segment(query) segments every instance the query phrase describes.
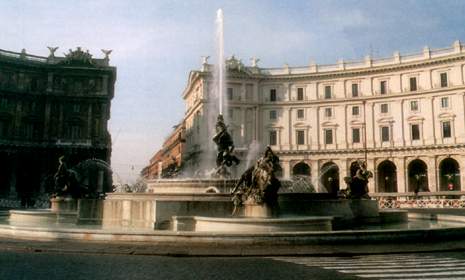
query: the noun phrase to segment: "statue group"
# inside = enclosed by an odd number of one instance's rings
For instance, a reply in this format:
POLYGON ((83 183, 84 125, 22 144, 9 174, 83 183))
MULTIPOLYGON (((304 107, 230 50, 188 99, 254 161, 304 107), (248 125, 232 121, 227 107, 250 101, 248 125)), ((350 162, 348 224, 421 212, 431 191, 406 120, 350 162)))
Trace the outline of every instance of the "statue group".
POLYGON ((356 168, 355 175, 346 177, 344 179, 347 185, 347 189, 342 191, 342 195, 349 198, 357 199, 366 198, 366 199, 370 198, 368 194, 369 193, 368 186, 369 179, 373 177, 373 173, 367 169, 366 162, 359 159, 356 163, 356 168))
MULTIPOLYGON (((246 170, 237 182, 231 193, 234 206, 233 215, 237 214, 238 210, 244 203, 261 204, 265 204, 269 207, 276 213, 278 208, 278 194, 281 184, 275 174, 282 170, 279 162, 279 158, 268 145, 263 156, 258 159, 255 164, 246 170)), ((234 164, 238 165, 240 161, 234 154, 234 146, 232 137, 228 132, 223 116, 219 115, 217 119, 216 128, 216 133, 212 140, 216 143, 218 152, 216 162, 217 167, 215 171, 216 177, 225 178, 230 176, 228 168, 234 164)), ((347 185, 345 190, 340 191, 339 196, 351 199, 369 199, 368 191, 368 185, 369 179, 373 177, 372 172, 368 171, 365 161, 360 160, 356 162, 356 168, 355 175, 344 178, 347 185)))
POLYGON ((98 192, 103 192, 110 189, 110 186, 106 186, 106 184, 111 184, 111 176, 112 172, 110 166, 105 161, 97 159, 88 159, 80 162, 71 168, 68 167, 68 163, 65 156, 61 156, 59 159, 59 165, 54 177, 54 192, 52 196, 59 197, 71 197, 76 199, 83 198, 98 198, 102 194, 98 192), (99 179, 99 172, 103 177, 99 179))
POLYGON ((249 202, 255 204, 265 204, 271 208, 272 212, 277 213, 278 209, 278 192, 281 186, 281 182, 276 177, 275 173, 281 169, 279 162, 279 157, 275 155, 271 148, 268 146, 265 151, 264 155, 256 161, 254 165, 246 170, 236 184, 232 192, 234 206, 233 215, 237 213, 239 208, 246 202, 249 202))

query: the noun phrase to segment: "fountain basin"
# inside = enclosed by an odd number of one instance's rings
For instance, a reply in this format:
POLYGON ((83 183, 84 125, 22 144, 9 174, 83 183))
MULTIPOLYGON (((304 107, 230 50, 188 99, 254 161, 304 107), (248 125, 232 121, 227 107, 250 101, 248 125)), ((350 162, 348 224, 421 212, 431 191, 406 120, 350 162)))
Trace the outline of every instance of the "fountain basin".
POLYGON ((333 217, 306 217, 284 218, 218 218, 212 217, 182 216, 173 216, 172 221, 173 231, 215 232, 240 233, 249 233, 253 232, 257 233, 264 232, 294 232, 317 231, 331 231, 333 217))
POLYGON ((77 221, 77 211, 55 211, 48 209, 43 209, 41 210, 9 210, 9 220, 10 224, 17 225, 29 224, 36 225, 42 225, 46 226, 52 224, 75 224, 77 221))

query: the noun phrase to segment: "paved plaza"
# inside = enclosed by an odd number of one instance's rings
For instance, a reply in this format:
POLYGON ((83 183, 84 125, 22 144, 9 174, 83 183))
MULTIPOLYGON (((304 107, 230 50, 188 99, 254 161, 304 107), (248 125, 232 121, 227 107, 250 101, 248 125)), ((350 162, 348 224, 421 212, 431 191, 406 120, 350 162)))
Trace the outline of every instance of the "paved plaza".
POLYGON ((377 279, 465 279, 465 252, 409 254, 369 255, 343 257, 177 257, 93 254, 79 254, 52 252, 10 251, 0 250, 0 279, 377 279))

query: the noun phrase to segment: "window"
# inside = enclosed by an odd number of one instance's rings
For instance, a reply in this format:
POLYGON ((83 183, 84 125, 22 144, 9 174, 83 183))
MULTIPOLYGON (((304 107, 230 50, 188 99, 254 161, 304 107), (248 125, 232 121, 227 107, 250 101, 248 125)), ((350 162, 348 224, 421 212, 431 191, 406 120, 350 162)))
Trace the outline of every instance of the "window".
POLYGON ((389 109, 388 111, 388 104, 382 104, 381 103, 380 108, 381 113, 385 114, 388 113, 389 109))
POLYGON ((352 97, 358 97, 359 95, 358 88, 358 84, 354 83, 352 85, 352 97))
POLYGON ((297 100, 300 101, 304 100, 304 89, 302 88, 297 88, 297 100))
POLYGON ((360 143, 360 128, 353 128, 352 131, 352 142, 355 143, 360 143))
POLYGON ((277 145, 277 131, 270 131, 269 134, 269 145, 273 146, 276 145, 277 145))
POLYGON ((441 73, 440 76, 440 86, 442 87, 446 87, 448 86, 448 82, 447 73, 443 72, 445 73, 441 73))
POLYGON ((325 117, 328 118, 332 117, 332 109, 330 108, 325 108, 325 117))
POLYGON ((273 120, 277 119, 277 111, 275 110, 270 110, 269 113, 269 117, 272 121, 273 120))
POLYGON ((446 121, 442 122, 442 134, 443 138, 450 138, 451 136, 451 126, 450 121, 446 121))
POLYGON ((302 109, 298 109, 297 112, 297 118, 299 119, 303 119, 304 117, 304 110, 302 109))
POLYGON ((305 131, 303 130, 296 130, 296 135, 297 145, 304 145, 305 143, 305 131))
POLYGON ((448 108, 449 106, 449 98, 447 97, 442 97, 441 100, 441 108, 448 108))
POLYGON ((80 105, 78 104, 74 104, 73 107, 73 111, 74 113, 78 113, 80 110, 80 105))
POLYGON ((276 89, 270 89, 270 101, 275 101, 277 100, 276 89))
POLYGON ((386 94, 387 92, 387 81, 380 81, 380 94, 386 94))
POLYGON ((385 126, 381 127, 381 138, 382 142, 388 142, 390 139, 390 130, 388 126, 385 126))
POLYGON ((72 139, 77 139, 81 138, 81 127, 78 125, 73 125, 71 126, 70 137, 72 139))
POLYGON ((359 111, 359 106, 353 106, 352 109, 352 115, 354 116, 358 116, 360 112, 359 111))
POLYGON ((253 100, 253 85, 251 84, 247 84, 246 87, 246 100, 253 100))
POLYGON ((418 111, 418 101, 414 100, 415 101, 411 101, 410 104, 410 110, 414 112, 418 111))
POLYGON ((233 88, 227 88, 227 99, 229 100, 233 100, 233 88))
POLYGON ((328 85, 326 87, 325 85, 324 91, 324 95, 325 99, 331 99, 332 96, 331 87, 332 86, 328 85))
POLYGON ((325 140, 325 144, 333 144, 333 130, 331 129, 325 129, 324 132, 325 140))
POLYGON ((7 108, 8 106, 8 99, 6 98, 1 98, 0 101, 0 108, 7 108))
POLYGON ((8 124, 6 120, 1 120, 0 118, 0 138, 2 138, 6 136, 7 136, 8 128, 8 124))
POLYGON ((229 108, 228 111, 228 117, 231 119, 235 118, 234 117, 234 109, 233 108, 229 108))
POLYGON ((410 77, 409 82, 410 80, 410 91, 416 91, 417 89, 417 78, 415 77, 410 77))
POLYGON ((411 127, 411 139, 414 140, 419 140, 420 138, 420 128, 419 124, 412 124, 411 127))

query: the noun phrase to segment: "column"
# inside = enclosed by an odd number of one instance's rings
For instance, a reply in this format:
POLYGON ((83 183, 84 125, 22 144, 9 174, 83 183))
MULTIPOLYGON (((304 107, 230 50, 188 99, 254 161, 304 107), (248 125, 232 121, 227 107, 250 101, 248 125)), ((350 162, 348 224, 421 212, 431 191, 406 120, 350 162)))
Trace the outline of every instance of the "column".
POLYGON ((13 154, 12 157, 11 168, 10 179, 9 186, 10 184, 9 194, 10 198, 17 198, 16 185, 17 179, 16 181, 17 165, 17 154, 13 154))
POLYGON ((50 100, 46 100, 45 109, 44 119, 44 123, 43 138, 45 139, 49 139, 50 117, 51 111, 51 107, 50 100))
POLYGON ((376 191, 376 187, 375 189, 377 178, 377 172, 375 164, 375 159, 371 158, 367 159, 367 168, 368 170, 373 172, 374 176, 369 180, 368 187, 370 193, 372 193, 376 191))
POLYGON ((404 147, 406 142, 405 128, 404 111, 404 100, 401 100, 401 120, 400 118, 401 131, 402 135, 401 136, 401 143, 402 147, 404 147))
POLYGON ((346 177, 348 172, 347 171, 347 159, 342 159, 337 161, 339 168, 339 189, 344 189, 346 188, 346 184, 344 180, 344 177, 346 177))
POLYGON ((92 130, 93 126, 92 117, 92 104, 88 104, 87 121, 87 138, 90 139, 92 138, 92 130))
POLYGON ((289 144, 288 149, 291 150, 293 149, 293 143, 292 130, 293 132, 292 125, 292 108, 289 108, 287 109, 288 113, 288 146, 289 144))
POLYGON ((283 171, 283 178, 290 178, 290 161, 288 160, 281 160, 281 164, 283 171))
POLYGON ((437 173, 438 172, 436 164, 436 158, 433 156, 428 158, 426 164, 427 162, 428 180, 428 187, 431 192, 434 192, 439 191, 439 185, 437 173))
POLYGON ((251 133, 246 131, 246 118, 247 108, 241 107, 240 106, 241 114, 241 141, 240 145, 243 147, 249 146, 248 145, 247 140, 246 135, 247 133, 251 133))
POLYGON ((103 75, 102 88, 102 92, 100 92, 104 95, 107 95, 108 93, 108 77, 106 74, 104 77, 103 75))
POLYGON ((461 191, 464 191, 465 189, 465 167, 464 169, 465 163, 465 157, 462 155, 461 155, 457 157, 457 160, 460 166, 459 165, 460 175, 460 183, 461 191))
POLYGON ((406 170, 405 162, 405 158, 401 157, 400 158, 396 158, 395 157, 394 162, 396 166, 397 178, 397 187, 398 193, 404 193, 408 190, 406 182, 408 182, 407 179, 406 174, 409 174, 406 170))

